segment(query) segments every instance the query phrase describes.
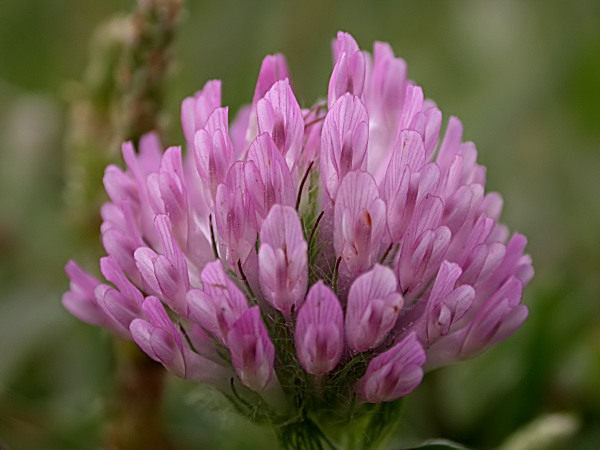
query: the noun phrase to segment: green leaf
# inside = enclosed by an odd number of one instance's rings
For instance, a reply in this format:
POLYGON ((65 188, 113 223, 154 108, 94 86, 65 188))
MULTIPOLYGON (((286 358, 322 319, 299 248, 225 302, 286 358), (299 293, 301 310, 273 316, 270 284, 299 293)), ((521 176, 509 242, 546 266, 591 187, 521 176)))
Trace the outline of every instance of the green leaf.
POLYGON ((397 429, 401 417, 402 411, 401 407, 403 400, 402 398, 395 401, 380 403, 371 414, 370 420, 365 431, 361 448, 366 449, 374 449, 383 448, 393 431, 397 429))
POLYGON ((413 447, 407 447, 406 450, 421 449, 419 450, 453 449, 464 450, 468 450, 468 448, 460 444, 444 439, 432 439, 413 447))

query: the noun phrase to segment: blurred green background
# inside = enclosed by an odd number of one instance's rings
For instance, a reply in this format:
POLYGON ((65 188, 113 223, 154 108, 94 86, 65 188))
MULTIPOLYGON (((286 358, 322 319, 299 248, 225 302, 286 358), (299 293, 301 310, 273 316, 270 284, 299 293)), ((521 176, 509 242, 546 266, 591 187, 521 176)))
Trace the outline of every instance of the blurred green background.
MULTIPOLYGON (((267 53, 286 53, 298 99, 306 106, 325 94, 331 68, 330 41, 339 29, 351 32, 362 47, 369 50, 375 40, 388 41, 408 63, 409 74, 441 108, 446 117, 456 114, 464 123, 465 137, 478 145, 480 162, 488 167, 488 189, 501 192, 505 201, 503 222, 528 236, 536 274, 523 299, 530 308, 530 318, 514 336, 477 359, 428 374, 424 383, 409 397, 396 444, 434 437, 447 437, 474 448, 519 448, 513 439, 545 426, 570 438, 522 448, 600 448, 600 2, 596 0, 344 1, 233 1, 207 2, 187 0, 173 51, 176 59, 166 87, 166 127, 171 143, 180 144, 179 102, 212 78, 222 78, 224 103, 235 109, 250 101, 260 62, 267 53)), ((95 28, 114 15, 132 10, 134 0, 1 0, 0 19, 0 442, 12 449, 93 449, 102 447, 102 428, 114 365, 110 338, 105 331, 80 323, 64 310, 59 300, 68 283, 62 268, 70 256, 82 254, 81 241, 68 225, 65 213, 65 139, 70 81, 81 79, 88 59, 88 44, 95 28)), ((177 448, 269 448, 275 443, 269 433, 219 410, 220 399, 196 387, 169 377, 164 415, 169 437, 177 448)))

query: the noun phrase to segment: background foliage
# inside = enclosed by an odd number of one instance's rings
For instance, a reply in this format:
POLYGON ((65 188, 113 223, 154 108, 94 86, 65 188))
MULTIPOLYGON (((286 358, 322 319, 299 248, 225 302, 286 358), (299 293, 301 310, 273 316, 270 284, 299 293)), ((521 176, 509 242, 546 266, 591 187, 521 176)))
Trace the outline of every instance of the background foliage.
MULTIPOLYGON (((179 102, 212 78, 222 78, 224 102, 234 109, 250 101, 260 61, 267 53, 282 52, 288 57, 297 97, 306 106, 325 93, 331 66, 329 43, 339 28, 351 32, 363 48, 370 48, 374 40, 388 41, 408 63, 410 78, 417 81, 446 114, 461 117, 467 138, 478 145, 480 162, 488 167, 488 189, 500 191, 505 199, 504 222, 528 236, 537 276, 524 294, 531 311, 529 321, 510 339, 477 359, 429 374, 423 384, 407 400, 397 442, 414 442, 431 437, 445 437, 475 448, 513 448, 545 427, 568 437, 526 448, 598 448, 600 429, 600 2, 590 0, 559 1, 488 0, 442 1, 233 1, 207 2, 188 0, 175 43, 176 64, 166 87, 166 127, 172 144, 184 141, 179 129, 179 102)), ((73 94, 72 80, 81 79, 88 57, 88 45, 94 28, 113 15, 131 10, 134 0, 2 0, 0 20, 0 442, 13 449, 76 449, 101 447, 102 426, 114 363, 109 335, 98 329, 78 322, 62 308, 59 298, 68 285, 62 266, 74 254, 91 270, 97 266, 82 255, 82 238, 72 231, 65 214, 65 138, 68 101, 73 94)), ((271 446, 272 435, 220 410, 221 397, 170 377, 164 414, 169 435, 176 448, 242 448, 271 446)))

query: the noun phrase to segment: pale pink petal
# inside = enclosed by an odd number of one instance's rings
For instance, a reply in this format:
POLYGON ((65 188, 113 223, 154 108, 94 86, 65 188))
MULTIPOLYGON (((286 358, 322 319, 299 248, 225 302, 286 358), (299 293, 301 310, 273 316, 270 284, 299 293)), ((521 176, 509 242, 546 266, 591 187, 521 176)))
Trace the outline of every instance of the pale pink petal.
POLYGON ((218 185, 215 202, 215 209, 216 229, 219 235, 220 256, 225 259, 234 271, 238 271, 238 264, 244 265, 250 254, 255 252, 255 245, 257 237, 257 228, 256 213, 248 192, 245 180, 245 162, 237 162, 230 168, 225 183, 218 185))
POLYGON ((274 204, 294 206, 296 199, 294 186, 289 169, 281 154, 275 146, 271 138, 266 132, 257 137, 251 145, 248 152, 245 177, 247 188, 257 214, 264 219, 274 204))
POLYGON ((284 157, 290 170, 295 168, 299 160, 304 138, 304 125, 301 110, 287 79, 276 82, 257 104, 258 133, 269 133, 276 147, 284 157))
POLYGON ((248 308, 247 302, 243 294, 229 278, 223 269, 221 262, 217 260, 206 265, 201 275, 203 290, 192 289, 187 294, 187 302, 191 319, 200 325, 206 332, 210 333, 216 338, 224 342, 228 333, 235 322, 248 308))
POLYGON ((336 255, 342 258, 342 262, 350 274, 357 275, 365 271, 374 263, 374 259, 378 254, 382 236, 385 229, 385 204, 379 197, 378 189, 372 176, 365 172, 350 172, 345 178, 340 187, 335 205, 334 218, 334 243, 336 255))
POLYGON ((332 109, 328 112, 324 122, 321 138, 321 159, 320 164, 321 180, 331 199, 335 199, 340 184, 348 172, 366 169, 366 153, 369 134, 368 127, 368 118, 365 107, 358 97, 346 94, 335 103, 332 109))
POLYGON ((393 327, 403 304, 402 296, 397 292, 397 280, 392 270, 388 268, 377 264, 372 270, 358 277, 352 285, 349 292, 345 321, 346 338, 349 346, 354 352, 361 352, 376 347, 393 327))
POLYGON ((421 381, 423 376, 422 367, 426 360, 425 352, 413 332, 389 350, 376 357, 369 363, 366 373, 357 383, 358 390, 362 398, 369 403, 389 402, 406 395, 416 388, 421 381))
POLYGON ((195 134, 194 141, 194 158, 199 175, 213 198, 214 198, 217 186, 221 183, 225 181, 227 174, 235 159, 233 145, 229 136, 228 127, 228 108, 224 107, 215 109, 207 121, 205 127, 201 129, 195 134))
POLYGON ((106 323, 106 318, 104 313, 97 303, 94 292, 96 288, 100 283, 96 278, 88 274, 79 265, 71 260, 66 265, 65 270, 70 280, 70 290, 63 294, 62 301, 64 307, 76 317, 85 322, 95 325, 104 326, 106 323))
POLYGON ((109 327, 119 335, 130 340, 129 325, 135 319, 143 316, 141 308, 133 300, 126 297, 120 292, 106 285, 100 285, 95 289, 95 294, 97 303, 102 309, 105 315, 109 320, 109 327))
POLYGON ((298 310, 304 299, 308 281, 308 263, 307 246, 297 212, 291 207, 275 205, 263 223, 260 234, 259 265, 259 279, 262 292, 269 303, 288 317, 292 309, 298 310))
POLYGON ((274 362, 275 350, 262 321, 259 308, 255 306, 246 311, 234 324, 228 334, 226 343, 230 351, 232 362, 242 383, 254 391, 260 392, 267 387, 274 375, 274 362))
POLYGON ((181 122, 183 131, 188 144, 192 145, 195 133, 204 127, 209 116, 215 109, 221 106, 221 80, 211 80, 206 83, 203 88, 192 97, 188 97, 183 100, 181 107, 181 122))
POLYGON ((344 341, 343 315, 341 306, 333 291, 321 281, 312 286, 298 315, 294 334, 297 356, 304 369, 311 375, 322 375, 334 369, 340 359, 343 349, 344 341))

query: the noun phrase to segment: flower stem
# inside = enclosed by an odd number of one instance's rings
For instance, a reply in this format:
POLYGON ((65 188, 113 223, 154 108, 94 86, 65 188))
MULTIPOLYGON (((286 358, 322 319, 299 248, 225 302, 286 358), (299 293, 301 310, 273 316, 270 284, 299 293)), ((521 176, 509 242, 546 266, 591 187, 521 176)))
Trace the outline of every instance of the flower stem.
POLYGON ((339 449, 325 434, 317 424, 306 416, 302 421, 289 424, 283 426, 277 430, 277 436, 279 443, 279 448, 287 450, 297 449, 308 450, 324 450, 326 449, 335 450, 339 449))
POLYGON ((111 450, 124 449, 138 450, 170 449, 163 431, 161 412, 162 395, 164 384, 164 371, 163 367, 146 356, 133 342, 115 339, 114 352, 116 360, 116 369, 113 391, 108 406, 108 420, 105 437, 105 448, 111 450))

